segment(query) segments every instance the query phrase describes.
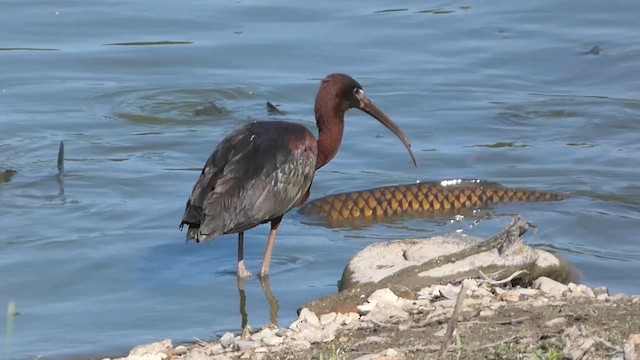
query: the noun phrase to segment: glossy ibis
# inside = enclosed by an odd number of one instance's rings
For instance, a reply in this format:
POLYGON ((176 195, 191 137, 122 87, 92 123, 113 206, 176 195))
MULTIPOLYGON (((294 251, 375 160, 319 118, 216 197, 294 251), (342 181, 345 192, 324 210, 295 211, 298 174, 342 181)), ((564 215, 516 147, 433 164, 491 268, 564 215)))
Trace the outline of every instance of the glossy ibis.
POLYGON ((400 139, 408 150, 415 166, 416 162, 406 135, 393 121, 370 101, 357 81, 345 74, 332 74, 323 79, 316 96, 315 114, 318 131, 318 140, 305 126, 291 122, 275 121, 253 122, 239 128, 222 140, 207 161, 187 203, 180 227, 188 226, 187 239, 199 242, 210 241, 224 234, 238 233, 238 254, 237 273, 239 277, 252 276, 245 267, 243 259, 243 235, 245 231, 263 223, 271 222, 271 228, 261 270, 261 275, 268 274, 277 231, 283 215, 293 208, 302 205, 308 198, 315 171, 328 163, 337 153, 343 136, 345 112, 351 108, 358 108, 380 121, 400 139))

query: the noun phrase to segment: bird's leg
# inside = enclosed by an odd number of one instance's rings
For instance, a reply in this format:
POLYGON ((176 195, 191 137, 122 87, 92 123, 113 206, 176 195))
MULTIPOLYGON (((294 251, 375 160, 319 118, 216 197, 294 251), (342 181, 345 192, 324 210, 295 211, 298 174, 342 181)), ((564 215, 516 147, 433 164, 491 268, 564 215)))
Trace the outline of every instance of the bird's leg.
POLYGON ((283 216, 279 216, 281 217, 276 218, 271 221, 271 228, 267 245, 262 265, 261 272, 262 276, 268 275, 269 271, 271 258, 273 253, 277 231, 283 216))
POLYGON ((240 278, 247 278, 252 276, 252 273, 247 270, 244 263, 243 256, 243 251, 244 233, 239 231, 238 236, 238 255, 237 272, 237 276, 240 278))

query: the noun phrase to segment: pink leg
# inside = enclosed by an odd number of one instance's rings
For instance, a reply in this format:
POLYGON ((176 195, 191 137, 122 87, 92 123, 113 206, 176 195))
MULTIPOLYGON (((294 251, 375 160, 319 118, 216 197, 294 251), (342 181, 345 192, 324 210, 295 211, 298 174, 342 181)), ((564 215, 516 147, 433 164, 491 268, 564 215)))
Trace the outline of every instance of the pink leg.
POLYGON ((263 277, 269 274, 270 263, 274 248, 277 231, 279 226, 282 219, 282 216, 279 217, 271 221, 271 228, 267 245, 262 265, 261 274, 263 277))
POLYGON ((237 276, 240 278, 247 278, 252 276, 252 273, 247 270, 244 263, 243 256, 243 251, 244 233, 239 231, 238 236, 238 255, 237 272, 237 276))

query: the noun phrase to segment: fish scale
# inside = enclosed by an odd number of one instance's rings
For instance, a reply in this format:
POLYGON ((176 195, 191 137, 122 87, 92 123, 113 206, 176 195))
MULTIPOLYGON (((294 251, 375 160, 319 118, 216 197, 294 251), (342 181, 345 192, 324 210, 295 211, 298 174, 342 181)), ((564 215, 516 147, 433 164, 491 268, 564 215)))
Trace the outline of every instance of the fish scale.
POLYGON ((474 180, 462 180, 453 185, 445 185, 441 182, 427 182, 412 184, 383 187, 326 196, 309 202, 300 210, 304 214, 319 217, 330 223, 363 219, 373 219, 382 220, 386 217, 396 217, 407 215, 443 213, 474 208, 500 203, 528 201, 528 202, 557 201, 567 199, 568 195, 520 189, 513 189, 500 187, 496 184, 474 180))

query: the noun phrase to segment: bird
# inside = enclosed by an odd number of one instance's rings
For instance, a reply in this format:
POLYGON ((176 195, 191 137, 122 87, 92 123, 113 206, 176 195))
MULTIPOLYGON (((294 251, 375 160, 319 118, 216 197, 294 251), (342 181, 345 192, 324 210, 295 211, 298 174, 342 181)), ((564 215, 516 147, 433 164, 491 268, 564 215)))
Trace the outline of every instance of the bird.
POLYGON ((408 139, 400 127, 369 99, 359 82, 347 74, 334 73, 327 76, 321 81, 316 97, 314 109, 318 135, 317 140, 306 126, 288 121, 254 121, 238 128, 225 137, 216 147, 206 162, 187 202, 180 229, 187 225, 186 241, 209 242, 225 234, 238 234, 238 248, 237 277, 242 278, 252 277, 244 262, 244 232, 261 224, 270 223, 270 230, 260 273, 262 277, 268 276, 278 228, 285 213, 304 204, 309 197, 315 172, 324 166, 337 154, 343 137, 345 113, 351 108, 358 108, 376 119, 397 136, 407 149, 415 166, 417 162, 408 139))

